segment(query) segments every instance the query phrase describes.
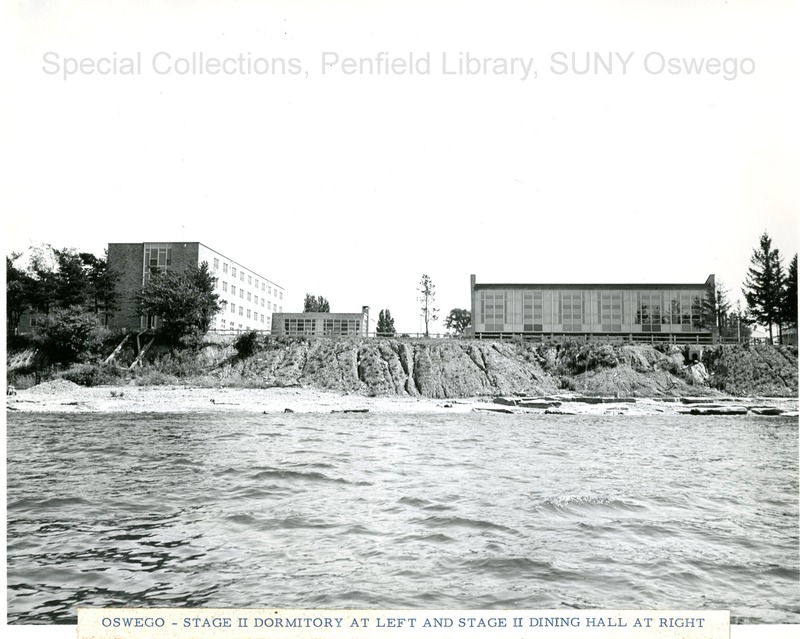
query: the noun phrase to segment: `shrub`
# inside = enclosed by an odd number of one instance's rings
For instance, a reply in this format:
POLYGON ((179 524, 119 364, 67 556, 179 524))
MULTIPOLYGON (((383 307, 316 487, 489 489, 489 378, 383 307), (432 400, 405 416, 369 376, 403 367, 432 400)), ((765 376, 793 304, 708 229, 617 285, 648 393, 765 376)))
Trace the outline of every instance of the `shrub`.
POLYGON ((572 391, 577 391, 577 386, 574 380, 568 377, 563 376, 559 378, 559 388, 562 389, 572 391))
POLYGON ((237 337, 233 345, 240 359, 245 359, 250 357, 257 352, 259 345, 259 335, 255 330, 250 330, 237 337))
POLYGON ((571 374, 583 373, 600 368, 613 368, 620 363, 613 347, 607 344, 597 344, 574 342, 566 342, 559 350, 558 357, 560 361, 562 371, 571 374))
POLYGON ((90 386, 107 385, 117 383, 122 379, 124 372, 115 366, 111 365, 85 364, 78 364, 61 373, 60 377, 67 380, 83 386, 92 387, 90 386))
POLYGON ((102 341, 102 330, 96 316, 85 312, 77 307, 55 311, 51 316, 47 325, 43 331, 41 339, 41 346, 50 360, 55 363, 68 364, 86 360, 100 348, 102 341))

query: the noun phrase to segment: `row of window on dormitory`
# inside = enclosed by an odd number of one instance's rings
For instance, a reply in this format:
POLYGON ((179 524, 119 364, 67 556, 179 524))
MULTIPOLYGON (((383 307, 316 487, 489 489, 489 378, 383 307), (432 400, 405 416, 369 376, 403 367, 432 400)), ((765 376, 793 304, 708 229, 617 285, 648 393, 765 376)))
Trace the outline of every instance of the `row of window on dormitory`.
POLYGON ((236 300, 237 295, 242 301, 240 305, 246 300, 248 303, 252 303, 255 307, 261 307, 271 311, 273 310, 277 311, 281 307, 276 303, 273 304, 273 300, 268 300, 263 296, 259 298, 258 294, 254 294, 241 287, 237 288, 237 286, 232 284, 228 287, 228 282, 217 280, 217 289, 221 291, 221 298, 227 300, 228 296, 236 300))
MULTIPOLYGON (((244 329, 269 327, 271 320, 271 312, 281 312, 283 307, 277 303, 283 299, 283 292, 271 283, 248 272, 243 268, 213 256, 211 270, 216 279, 216 288, 221 299, 222 313, 213 321, 213 328, 228 329, 244 329), (245 300, 252 308, 245 308, 245 300), (236 299, 236 301, 225 299, 228 297, 236 299)), ((143 281, 147 282, 153 270, 169 270, 173 263, 172 258, 173 248, 171 243, 149 243, 144 246, 144 263, 143 281)))
POLYGON ((484 325, 485 331, 505 331, 510 324, 521 331, 589 331, 618 332, 630 330, 645 332, 685 332, 701 329, 704 290, 674 291, 646 291, 558 290, 478 290, 475 324, 484 325))
POLYGON ((283 299, 283 292, 270 283, 259 278, 232 264, 213 258, 212 272, 216 275, 216 286, 220 299, 222 311, 219 317, 215 318, 214 327, 224 330, 235 329, 268 328, 271 323, 271 312, 282 312, 282 307, 276 302, 283 299), (235 317, 225 317, 225 313, 235 317))
MULTIPOLYGON (((283 292, 276 287, 273 287, 271 283, 261 280, 256 276, 246 273, 244 269, 231 265, 226 262, 222 262, 222 277, 228 275, 236 282, 238 274, 238 282, 247 282, 247 286, 253 286, 256 291, 261 290, 262 294, 275 297, 281 300, 283 299, 283 292)), ((220 262, 219 258, 214 258, 212 271, 216 274, 220 268, 220 262)), ((223 287, 223 291, 227 291, 228 282, 217 275, 218 285, 221 281, 223 287)), ((234 295, 237 287, 231 282, 234 295)), ((251 293, 247 292, 248 298, 251 293)), ((240 289, 244 290, 240 284, 240 289)))

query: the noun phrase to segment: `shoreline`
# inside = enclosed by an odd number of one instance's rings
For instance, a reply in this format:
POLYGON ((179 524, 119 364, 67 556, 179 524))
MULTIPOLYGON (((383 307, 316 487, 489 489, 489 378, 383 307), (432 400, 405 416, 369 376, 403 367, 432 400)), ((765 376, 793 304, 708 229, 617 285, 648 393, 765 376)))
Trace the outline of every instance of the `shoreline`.
POLYGON ((659 414, 798 415, 798 398, 712 396, 708 397, 664 397, 642 398, 585 396, 573 393, 545 396, 482 397, 437 399, 421 397, 373 396, 328 391, 305 387, 237 388, 204 388, 185 386, 104 386, 84 387, 62 380, 42 384, 7 396, 7 413, 232 413, 268 414, 284 412, 326 414, 341 412, 415 414, 485 412, 576 415, 654 415, 659 414))

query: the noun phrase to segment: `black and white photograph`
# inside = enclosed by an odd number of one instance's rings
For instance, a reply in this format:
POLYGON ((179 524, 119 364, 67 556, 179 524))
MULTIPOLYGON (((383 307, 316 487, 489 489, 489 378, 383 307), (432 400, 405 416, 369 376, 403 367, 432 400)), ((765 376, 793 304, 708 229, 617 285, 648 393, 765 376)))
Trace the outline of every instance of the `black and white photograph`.
POLYGON ((463 611, 545 611, 518 636, 540 637, 546 626, 584 632, 592 610, 692 611, 667 623, 688 638, 707 612, 729 611, 731 638, 794 636, 800 627, 800 465, 798 405, 798 93, 797 2, 778 0, 454 2, 230 0, 11 0, 2 4, 2 200, 5 259, 5 637, 75 637, 79 608, 463 611))

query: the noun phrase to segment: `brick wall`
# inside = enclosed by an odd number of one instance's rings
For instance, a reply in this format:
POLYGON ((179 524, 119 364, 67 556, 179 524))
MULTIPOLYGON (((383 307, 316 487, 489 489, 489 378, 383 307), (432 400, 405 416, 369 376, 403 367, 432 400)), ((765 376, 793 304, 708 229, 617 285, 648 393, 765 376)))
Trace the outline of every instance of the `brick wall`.
MULTIPOLYGON (((121 275, 117 285, 117 289, 120 295, 120 308, 109 321, 109 329, 119 329, 138 330, 141 325, 140 315, 136 312, 134 296, 141 289, 142 285, 144 250, 144 243, 109 243, 108 248, 108 266, 121 275)), ((189 266, 198 264, 199 243, 195 242, 171 243, 172 253, 172 270, 183 270, 189 266)))
POLYGON ((143 268, 143 243, 109 243, 108 248, 108 266, 121 276, 117 284, 117 290, 119 294, 119 309, 109 320, 109 328, 114 329, 126 328, 130 330, 137 330, 140 325, 140 316, 135 312, 134 295, 141 289, 143 268))

